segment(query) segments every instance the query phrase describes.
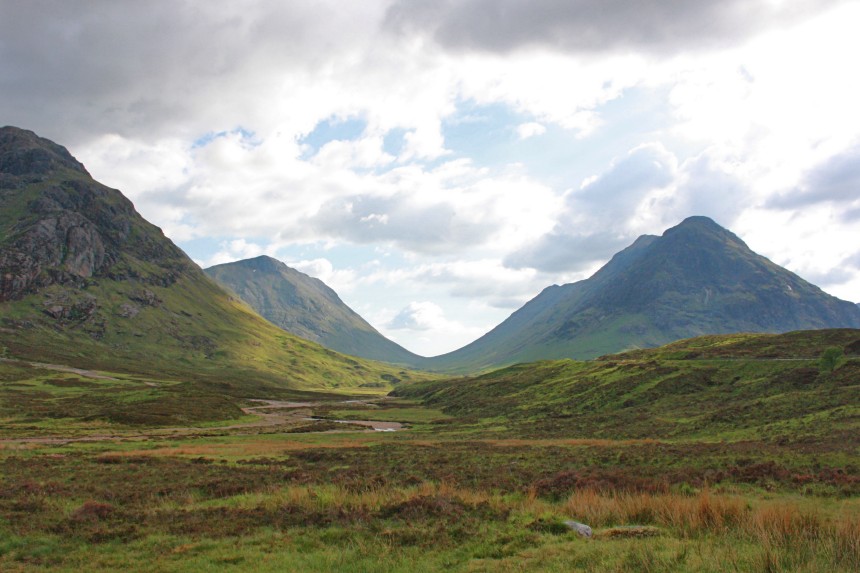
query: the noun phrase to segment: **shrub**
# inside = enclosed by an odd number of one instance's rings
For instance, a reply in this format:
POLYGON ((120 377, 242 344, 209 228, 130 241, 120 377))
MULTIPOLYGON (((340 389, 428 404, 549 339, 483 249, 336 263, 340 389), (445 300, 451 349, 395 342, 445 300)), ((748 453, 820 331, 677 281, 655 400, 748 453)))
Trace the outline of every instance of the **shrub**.
POLYGON ((837 366, 843 355, 843 349, 838 347, 828 347, 822 354, 819 360, 819 368, 821 372, 832 372, 837 366))

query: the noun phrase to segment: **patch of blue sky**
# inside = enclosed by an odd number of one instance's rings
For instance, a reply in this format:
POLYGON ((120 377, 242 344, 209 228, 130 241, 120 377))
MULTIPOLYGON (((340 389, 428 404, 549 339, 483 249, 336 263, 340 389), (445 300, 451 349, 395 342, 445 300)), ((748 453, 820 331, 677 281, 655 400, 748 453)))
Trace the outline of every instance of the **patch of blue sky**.
POLYGON ((579 186, 583 180, 607 169, 612 159, 624 155, 636 146, 655 141, 662 141, 670 150, 681 145, 662 129, 669 123, 668 93, 648 88, 629 88, 620 96, 595 109, 601 124, 591 133, 584 136, 578 131, 519 112, 509 106, 500 103, 485 105, 468 102, 461 103, 458 112, 442 124, 446 147, 453 153, 442 159, 449 160, 453 157, 468 157, 478 167, 501 168, 514 163, 522 165, 528 175, 560 190, 579 186), (536 121, 546 128, 544 132, 522 139, 517 129, 520 125, 536 121))
POLYGON ((357 245, 346 243, 338 243, 334 246, 324 243, 309 243, 292 245, 280 248, 275 257, 287 263, 320 259, 327 259, 335 269, 346 269, 363 267, 378 263, 388 265, 402 265, 407 263, 397 250, 365 245, 357 245))
MULTIPOLYGON (((473 101, 464 101, 459 104, 457 113, 447 118, 443 123, 442 128, 446 148, 450 150, 456 158, 468 157, 477 165, 489 165, 509 163, 515 160, 516 150, 514 145, 518 139, 516 128, 520 124, 533 120, 528 116, 517 112, 509 106, 502 104, 479 104, 473 101)), ((443 160, 450 160, 452 155, 448 155, 443 160)))
POLYGON ((179 241, 175 241, 178 246, 192 259, 196 261, 207 261, 216 253, 220 250, 223 239, 208 237, 179 241))
POLYGON ((314 155, 327 143, 334 141, 352 141, 358 139, 363 133, 367 126, 367 121, 360 117, 353 117, 341 118, 334 116, 319 122, 311 132, 298 140, 299 145, 307 146, 302 159, 308 159, 314 155))
POLYGON ((388 154, 395 157, 400 155, 405 145, 405 135, 410 131, 403 128, 395 128, 387 131, 383 139, 383 151, 388 154))
POLYGON ((197 138, 192 144, 192 149, 202 148, 208 145, 215 140, 229 135, 238 134, 246 145, 255 146, 260 143, 256 140, 256 134, 253 132, 241 127, 238 127, 228 131, 209 132, 197 138))

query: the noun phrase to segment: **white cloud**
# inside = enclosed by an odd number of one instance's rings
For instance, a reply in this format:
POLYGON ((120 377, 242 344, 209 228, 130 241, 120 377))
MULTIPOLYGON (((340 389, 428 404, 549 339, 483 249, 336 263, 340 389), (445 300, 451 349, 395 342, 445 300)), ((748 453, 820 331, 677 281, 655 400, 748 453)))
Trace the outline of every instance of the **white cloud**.
POLYGON ((448 322, 445 318, 442 309, 437 305, 431 302, 424 301, 411 303, 400 311, 388 324, 388 328, 394 329, 427 330, 443 328, 448 326, 448 322))
POLYGON ((526 122, 528 123, 523 123, 517 126, 517 133, 520 139, 526 139, 544 134, 546 132, 546 128, 543 124, 536 122, 526 122))
POLYGON ((593 265, 596 261, 607 260, 611 255, 631 243, 641 231, 654 225, 649 197, 667 190, 673 191, 678 175, 677 158, 660 144, 646 144, 635 148, 624 156, 615 160, 606 171, 596 176, 588 178, 579 189, 569 190, 565 197, 565 204, 550 232, 510 253, 505 259, 505 265, 518 269, 532 268, 548 272, 580 271, 593 265))
POLYGON ((383 332, 411 331, 414 335, 410 347, 419 354, 431 356, 466 344, 483 333, 482 329, 468 326, 456 321, 451 320, 446 317, 441 307, 429 301, 422 301, 410 303, 399 311, 384 327, 383 332))
POLYGON ((287 262, 286 264, 291 267, 312 277, 317 278, 333 289, 339 294, 350 293, 355 286, 356 276, 355 270, 350 269, 336 269, 329 259, 321 258, 317 258, 310 260, 302 260, 294 262, 287 262))

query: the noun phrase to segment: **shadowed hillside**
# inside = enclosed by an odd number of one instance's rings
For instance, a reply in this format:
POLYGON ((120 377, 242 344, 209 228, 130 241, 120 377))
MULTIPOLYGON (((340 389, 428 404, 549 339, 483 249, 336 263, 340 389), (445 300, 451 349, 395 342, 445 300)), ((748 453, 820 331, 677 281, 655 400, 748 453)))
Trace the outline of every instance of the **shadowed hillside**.
POLYGON ((289 332, 342 353, 393 363, 412 364, 418 362, 421 358, 386 338, 344 303, 334 291, 319 279, 310 277, 270 257, 262 256, 251 259, 214 266, 204 270, 208 275, 234 292, 267 320, 289 332))

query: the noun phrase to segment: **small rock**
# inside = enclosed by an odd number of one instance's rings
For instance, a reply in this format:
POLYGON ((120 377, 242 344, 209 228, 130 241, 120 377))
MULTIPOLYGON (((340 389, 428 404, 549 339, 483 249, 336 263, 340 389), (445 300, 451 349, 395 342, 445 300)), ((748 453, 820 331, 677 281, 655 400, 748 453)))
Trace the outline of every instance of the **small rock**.
POLYGON ((139 314, 140 310, 137 306, 129 303, 123 303, 120 307, 119 316, 126 318, 133 318, 139 314))
POLYGON ((591 527, 585 524, 575 521, 571 520, 567 520, 563 522, 568 528, 574 531, 583 537, 587 538, 591 538, 593 534, 591 527))
POLYGON ((66 307, 59 305, 53 305, 46 308, 45 311, 48 315, 55 319, 60 319, 66 316, 67 312, 66 307))
POLYGON ((133 293, 128 297, 132 300, 146 306, 158 306, 162 302, 155 293, 148 289, 144 289, 133 293))

